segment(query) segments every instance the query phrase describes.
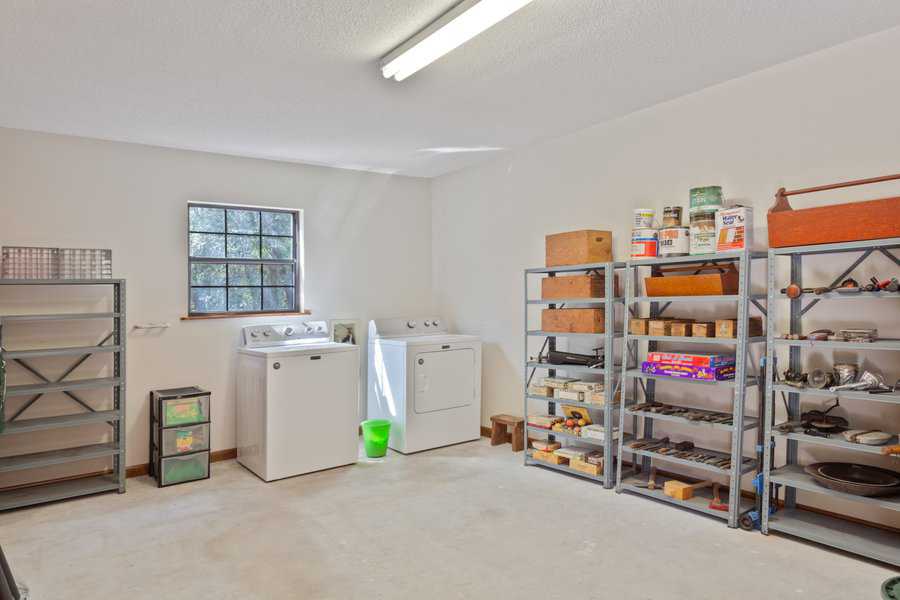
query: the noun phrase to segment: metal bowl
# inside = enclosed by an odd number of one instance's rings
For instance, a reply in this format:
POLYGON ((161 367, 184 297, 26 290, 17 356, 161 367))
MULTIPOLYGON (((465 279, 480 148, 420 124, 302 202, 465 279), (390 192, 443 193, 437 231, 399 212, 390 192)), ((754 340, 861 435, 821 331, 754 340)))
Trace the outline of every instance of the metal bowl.
POLYGON ((888 496, 900 494, 900 474, 889 470, 859 464, 832 462, 824 462, 808 465, 803 469, 820 484, 833 490, 850 494, 864 496, 888 496))

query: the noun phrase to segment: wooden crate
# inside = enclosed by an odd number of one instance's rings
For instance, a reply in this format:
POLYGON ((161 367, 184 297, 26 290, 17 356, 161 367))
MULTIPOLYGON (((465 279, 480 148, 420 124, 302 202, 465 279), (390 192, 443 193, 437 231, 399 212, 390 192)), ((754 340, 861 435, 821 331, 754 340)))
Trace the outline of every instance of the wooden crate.
MULTIPOLYGON (((737 319, 720 319, 715 321, 715 337, 722 338, 735 338, 737 330, 737 319)), ((750 317, 748 324, 748 336, 753 337, 762 336, 763 332, 762 317, 750 317)))
POLYGON ((546 266, 551 267, 591 263, 612 262, 612 235, 611 231, 589 230, 581 230, 549 235, 545 237, 546 257, 546 266))
POLYGON ((650 319, 644 318, 631 318, 629 321, 629 333, 633 335, 649 335, 649 323, 650 319))
MULTIPOLYGON (((542 279, 541 297, 546 300, 555 299, 580 298, 605 298, 605 276, 591 274, 589 275, 579 275, 548 277, 542 279)), ((618 277, 614 277, 614 296, 619 296, 618 277)))
POLYGON ((900 196, 882 199, 795 210, 786 202, 774 206, 768 213, 769 246, 774 248, 900 237, 900 196))
POLYGON ((559 456, 551 452, 546 452, 534 449, 532 451, 532 458, 536 460, 555 465, 564 465, 568 464, 569 460, 563 456, 559 456))
MULTIPOLYGON (((715 272, 688 275, 654 276, 645 278, 646 296, 692 296, 715 295, 733 295, 738 293, 739 278, 737 270, 731 265, 717 267, 703 267, 703 270, 711 270, 715 272)), ((684 271, 682 266, 663 270, 667 272, 684 271)), ((690 267, 690 271, 696 271, 701 269, 696 267, 690 267)))
POLYGON ((692 337, 692 323, 689 321, 673 321, 671 325, 671 336, 692 337))
POLYGON ((570 308, 565 309, 542 309, 542 330, 551 332, 570 333, 604 333, 605 329, 604 316, 604 310, 595 308, 570 308))
POLYGON ((581 460, 572 458, 569 462, 569 467, 576 471, 597 477, 603 473, 603 465, 599 464, 595 465, 581 460))
POLYGON ((715 337, 715 322, 694 322, 691 326, 691 337, 715 337))
POLYGON ((650 336, 667 336, 672 335, 671 331, 672 319, 650 319, 648 329, 650 336))

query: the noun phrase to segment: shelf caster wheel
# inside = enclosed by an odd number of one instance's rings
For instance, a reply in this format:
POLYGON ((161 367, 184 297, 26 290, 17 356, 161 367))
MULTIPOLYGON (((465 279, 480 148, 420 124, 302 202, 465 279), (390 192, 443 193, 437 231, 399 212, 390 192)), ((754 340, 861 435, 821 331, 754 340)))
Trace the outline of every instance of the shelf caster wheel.
POLYGON ((739 524, 740 528, 746 531, 752 531, 755 529, 754 522, 753 518, 748 515, 743 515, 739 520, 739 524))

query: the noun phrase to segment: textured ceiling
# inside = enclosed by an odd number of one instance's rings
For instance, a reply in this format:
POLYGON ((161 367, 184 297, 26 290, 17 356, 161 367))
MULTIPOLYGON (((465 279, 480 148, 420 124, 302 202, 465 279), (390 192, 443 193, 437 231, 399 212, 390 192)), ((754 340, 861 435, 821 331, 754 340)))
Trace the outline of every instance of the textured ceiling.
POLYGON ((900 24, 900 1, 891 0, 538 0, 403 83, 383 79, 378 68, 379 58, 454 4, 453 0, 5 0, 0 3, 0 126, 44 131, 224 153, 432 177, 492 158, 497 150, 468 153, 424 152, 426 148, 459 147, 515 148, 536 140, 565 134, 804 54, 900 24))

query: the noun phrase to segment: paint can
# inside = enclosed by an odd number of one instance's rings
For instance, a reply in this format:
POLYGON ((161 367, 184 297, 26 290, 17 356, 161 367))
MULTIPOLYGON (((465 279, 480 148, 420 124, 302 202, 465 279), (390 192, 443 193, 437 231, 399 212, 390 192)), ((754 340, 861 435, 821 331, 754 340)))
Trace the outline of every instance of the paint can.
POLYGON ((650 258, 656 258, 658 250, 658 234, 657 230, 649 228, 639 228, 633 230, 631 258, 634 260, 650 258))
POLYGON ((659 232, 658 252, 660 256, 666 256, 670 257, 679 256, 687 256, 690 252, 690 231, 688 227, 679 227, 662 228, 659 232))
POLYGON ((663 219, 662 223, 663 227, 682 227, 682 206, 670 206, 664 208, 663 219))
POLYGON ((654 209, 644 208, 639 208, 634 210, 634 214, 633 229, 637 230, 642 229, 654 228, 655 211, 654 209))
POLYGON ((716 251, 720 252, 746 249, 752 247, 753 216, 751 207, 735 206, 718 210, 716 214, 716 232, 717 240, 716 251))
POLYGON ((703 187, 691 188, 689 193, 690 199, 690 208, 693 209, 705 208, 710 209, 718 208, 723 206, 723 195, 721 186, 707 186, 703 187))
POLYGON ((716 252, 716 210, 704 207, 699 209, 690 209, 690 234, 689 253, 692 255, 710 254, 716 252))

